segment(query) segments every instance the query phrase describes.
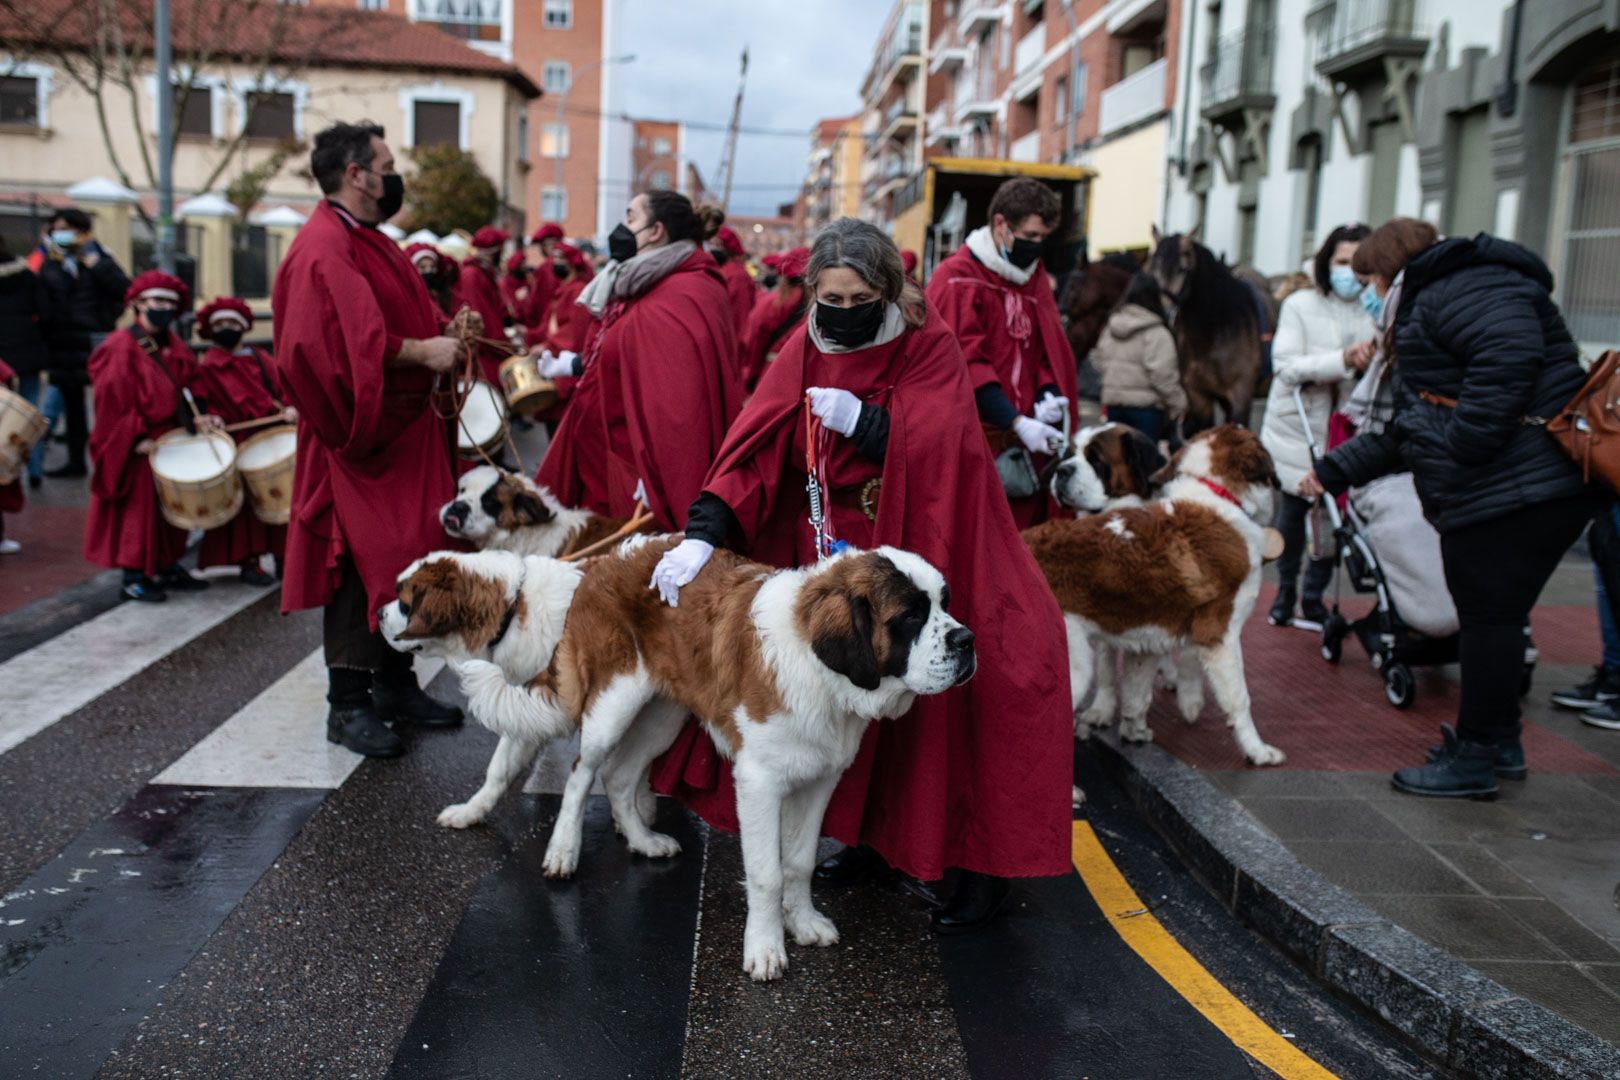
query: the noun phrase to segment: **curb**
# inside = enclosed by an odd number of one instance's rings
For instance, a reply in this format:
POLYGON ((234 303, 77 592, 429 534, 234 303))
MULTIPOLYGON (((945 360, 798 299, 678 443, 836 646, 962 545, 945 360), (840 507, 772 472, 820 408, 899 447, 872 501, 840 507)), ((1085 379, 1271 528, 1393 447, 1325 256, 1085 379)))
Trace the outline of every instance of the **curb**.
POLYGON ((1461 961, 1394 924, 1302 863, 1257 819, 1198 772, 1156 745, 1121 745, 1112 729, 1089 740, 1105 770, 1233 914, 1311 972, 1320 982, 1391 1026, 1419 1051, 1457 1074, 1504 1080, 1620 1076, 1620 1050, 1545 1008, 1518 996, 1461 961))

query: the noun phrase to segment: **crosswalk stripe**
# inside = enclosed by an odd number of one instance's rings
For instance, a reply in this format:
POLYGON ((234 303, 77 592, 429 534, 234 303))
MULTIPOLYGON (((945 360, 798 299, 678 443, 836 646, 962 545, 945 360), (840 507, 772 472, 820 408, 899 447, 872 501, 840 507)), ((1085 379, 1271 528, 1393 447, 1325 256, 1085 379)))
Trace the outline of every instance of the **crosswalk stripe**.
POLYGON ((267 591, 230 583, 200 593, 179 595, 162 605, 124 603, 0 664, 0 754, 10 750, 266 596, 267 591))
MULTIPOLYGON (((335 789, 341 786, 363 759, 358 755, 325 739, 327 674, 321 649, 315 650, 153 779, 154 784, 219 787, 335 789)), ((416 660, 417 679, 425 686, 444 668, 443 660, 416 660)))

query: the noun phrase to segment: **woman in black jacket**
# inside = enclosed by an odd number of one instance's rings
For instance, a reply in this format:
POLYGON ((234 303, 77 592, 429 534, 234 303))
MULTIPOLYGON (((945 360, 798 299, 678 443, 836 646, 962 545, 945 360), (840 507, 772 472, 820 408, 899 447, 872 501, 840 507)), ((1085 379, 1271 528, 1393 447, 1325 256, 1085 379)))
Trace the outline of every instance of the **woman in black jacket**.
MULTIPOLYGON (((12 256, 4 242, 0 239, 0 356, 16 373, 20 380, 20 393, 37 407, 41 405, 42 391, 40 376, 50 365, 50 356, 41 328, 46 300, 39 280, 22 258, 12 256)), ((29 486, 37 488, 40 484, 43 449, 42 444, 28 460, 29 486)))
POLYGON ((1592 516, 1597 502, 1578 469, 1543 428, 1585 382, 1576 346, 1551 296, 1552 278, 1542 261, 1520 245, 1487 236, 1441 239, 1426 222, 1397 218, 1377 229, 1358 248, 1352 267, 1368 284, 1362 297, 1384 334, 1384 346, 1393 362, 1393 419, 1382 433, 1357 437, 1330 453, 1301 484, 1301 495, 1335 494, 1393 472, 1411 470, 1427 517, 1440 534, 1445 577, 1460 617, 1461 694, 1457 730, 1443 729, 1443 742, 1424 766, 1401 769, 1392 777, 1395 788, 1417 795, 1478 798, 1496 794, 1496 777, 1524 778, 1519 691, 1528 614, 1557 564, 1592 516))

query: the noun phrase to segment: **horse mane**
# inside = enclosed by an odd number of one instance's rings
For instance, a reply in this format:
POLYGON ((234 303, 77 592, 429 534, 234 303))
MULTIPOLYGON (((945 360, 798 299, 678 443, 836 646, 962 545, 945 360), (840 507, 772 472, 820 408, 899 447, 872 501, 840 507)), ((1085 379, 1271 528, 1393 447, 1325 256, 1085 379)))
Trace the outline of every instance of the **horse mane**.
POLYGON ((1251 288, 1205 246, 1194 241, 1195 262, 1183 287, 1183 298, 1178 304, 1176 319, 1178 336, 1195 345, 1195 350, 1201 353, 1218 338, 1247 331, 1259 334, 1260 328, 1256 306, 1258 301, 1251 288))

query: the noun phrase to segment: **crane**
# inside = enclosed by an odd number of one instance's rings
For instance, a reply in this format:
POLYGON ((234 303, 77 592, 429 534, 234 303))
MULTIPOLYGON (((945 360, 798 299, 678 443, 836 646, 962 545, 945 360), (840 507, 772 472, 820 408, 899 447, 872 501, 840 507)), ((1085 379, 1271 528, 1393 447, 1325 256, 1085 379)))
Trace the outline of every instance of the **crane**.
POLYGON ((748 51, 746 45, 741 55, 741 72, 733 110, 723 147, 721 162, 716 174, 721 186, 721 208, 726 209, 729 204, 735 163, 736 149, 748 63, 748 51))

